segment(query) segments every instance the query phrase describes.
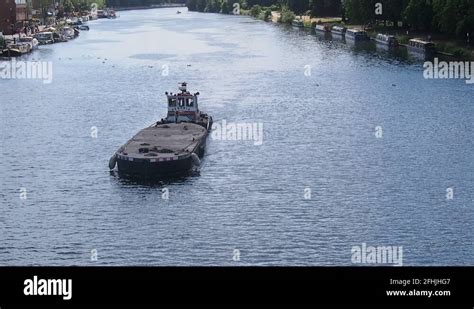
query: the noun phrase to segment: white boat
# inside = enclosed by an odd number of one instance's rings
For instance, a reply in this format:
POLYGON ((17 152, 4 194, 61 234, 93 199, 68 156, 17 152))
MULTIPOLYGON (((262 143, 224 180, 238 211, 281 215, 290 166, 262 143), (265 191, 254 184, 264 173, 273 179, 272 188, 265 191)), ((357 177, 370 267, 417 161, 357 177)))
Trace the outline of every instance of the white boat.
POLYGON ((302 28, 304 27, 304 23, 303 20, 299 19, 295 19, 292 21, 292 25, 293 27, 302 28))
POLYGON ((74 29, 70 27, 65 27, 61 29, 60 34, 62 37, 68 40, 71 40, 75 38, 75 36, 74 29))
POLYGON ((408 51, 421 54, 426 56, 433 55, 436 51, 434 43, 426 41, 419 39, 410 39, 408 44, 407 47, 408 51))
POLYGON ((346 27, 340 26, 333 26, 331 29, 331 33, 335 35, 344 36, 347 29, 346 27))
POLYGON ((327 33, 331 32, 331 27, 329 25, 325 24, 318 24, 316 25, 315 26, 315 31, 323 32, 327 33))
POLYGON ((375 42, 382 45, 387 45, 391 47, 394 47, 398 45, 398 42, 395 36, 391 35, 387 35, 379 33, 376 37, 375 42))
POLYGON ((19 37, 19 42, 29 44, 31 50, 35 50, 38 49, 39 43, 39 42, 36 38, 32 37, 21 37, 20 39, 19 37))
POLYGON ((355 29, 347 29, 345 33, 345 36, 346 40, 352 40, 356 42, 365 41, 366 41, 370 39, 365 30, 355 29))
POLYGON ((37 39, 40 45, 49 44, 51 44, 55 42, 53 34, 53 32, 41 32, 34 35, 35 39, 37 39))
POLYGON ((31 50, 30 44, 17 42, 6 47, 8 48, 2 52, 9 57, 19 57, 30 52, 31 50))

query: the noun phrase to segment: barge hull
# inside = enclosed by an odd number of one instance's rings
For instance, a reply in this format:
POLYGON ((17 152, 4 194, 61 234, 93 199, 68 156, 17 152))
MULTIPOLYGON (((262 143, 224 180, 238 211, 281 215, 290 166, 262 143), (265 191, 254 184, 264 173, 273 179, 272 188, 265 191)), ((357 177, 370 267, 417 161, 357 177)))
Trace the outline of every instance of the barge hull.
POLYGON ((190 156, 188 158, 177 160, 172 161, 156 162, 135 162, 121 159, 117 159, 119 173, 125 175, 134 177, 145 178, 154 178, 165 175, 177 174, 186 172, 190 170, 194 166, 193 161, 190 156))

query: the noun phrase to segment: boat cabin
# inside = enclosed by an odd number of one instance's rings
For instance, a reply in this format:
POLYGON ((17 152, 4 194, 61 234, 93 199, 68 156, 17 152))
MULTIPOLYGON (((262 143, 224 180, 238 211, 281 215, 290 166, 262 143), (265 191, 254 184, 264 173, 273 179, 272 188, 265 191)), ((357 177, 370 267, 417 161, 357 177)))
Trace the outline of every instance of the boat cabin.
POLYGON ((344 35, 347 29, 348 28, 346 28, 342 26, 338 26, 336 25, 332 27, 331 31, 333 34, 344 35))
POLYGON ((326 24, 319 24, 315 25, 315 27, 316 32, 317 31, 324 32, 330 32, 331 30, 330 26, 326 24))
POLYGON ((387 35, 379 33, 377 36, 375 41, 378 43, 387 45, 392 46, 397 46, 398 44, 398 42, 395 36, 393 35, 387 35))
POLYGON ((54 43, 54 39, 53 32, 42 32, 35 34, 34 38, 35 37, 38 40, 40 44, 50 44, 54 43))
POLYGON ((171 123, 186 122, 197 122, 200 117, 200 112, 198 106, 198 98, 199 92, 192 94, 187 90, 187 83, 182 83, 179 89, 181 92, 176 94, 165 92, 168 100, 168 111, 166 121, 171 123))
POLYGON ((413 51, 417 51, 418 52, 427 54, 434 53, 435 51, 435 44, 431 42, 420 40, 422 39, 410 39, 409 41, 408 48, 413 51))
POLYGON ((346 38, 347 39, 351 39, 357 41, 364 41, 369 39, 369 38, 366 31, 358 29, 347 29, 345 34, 346 38))
POLYGON ((295 27, 299 27, 300 28, 304 27, 304 23, 303 20, 299 19, 295 19, 292 21, 292 25, 295 27))

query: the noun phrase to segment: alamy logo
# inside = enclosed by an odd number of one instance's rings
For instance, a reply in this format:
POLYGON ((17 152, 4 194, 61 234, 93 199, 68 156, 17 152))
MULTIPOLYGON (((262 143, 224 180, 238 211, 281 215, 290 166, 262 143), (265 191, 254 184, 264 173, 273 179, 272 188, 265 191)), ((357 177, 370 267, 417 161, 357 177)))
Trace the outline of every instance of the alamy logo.
POLYGON ((263 123, 237 123, 229 122, 228 124, 226 120, 222 120, 221 123, 213 123, 213 130, 211 136, 213 140, 230 141, 247 141, 249 140, 254 142, 253 145, 259 146, 263 144, 263 123))
POLYGON ((64 300, 70 300, 72 297, 72 279, 38 279, 37 275, 32 278, 34 279, 26 279, 24 282, 24 295, 29 296, 33 296, 40 295, 38 296, 49 295, 47 296, 56 295, 62 295, 64 300))
POLYGON ((423 64, 424 71, 423 75, 425 79, 465 79, 466 84, 474 84, 474 62, 464 61, 452 61, 448 62, 444 61, 440 61, 435 57, 433 62, 427 61, 423 64))
POLYGON ((36 62, 28 61, 18 61, 14 58, 12 61, 4 62, 0 62, 0 79, 37 79, 42 80, 44 84, 51 84, 53 79, 53 66, 52 62, 46 62, 40 61, 36 62))
POLYGON ((398 266, 403 266, 403 246, 368 246, 365 242, 360 246, 353 246, 351 250, 352 259, 351 257, 352 263, 357 264, 386 264, 398 266))

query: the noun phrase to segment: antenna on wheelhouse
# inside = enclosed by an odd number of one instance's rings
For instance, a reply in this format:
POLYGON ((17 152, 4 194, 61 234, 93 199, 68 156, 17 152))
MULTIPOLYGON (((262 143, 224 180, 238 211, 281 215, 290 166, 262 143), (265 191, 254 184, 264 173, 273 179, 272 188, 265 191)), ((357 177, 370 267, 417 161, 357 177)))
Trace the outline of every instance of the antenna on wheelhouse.
POLYGON ((179 88, 180 91, 181 89, 182 93, 186 93, 187 91, 187 84, 186 82, 182 82, 179 88))

